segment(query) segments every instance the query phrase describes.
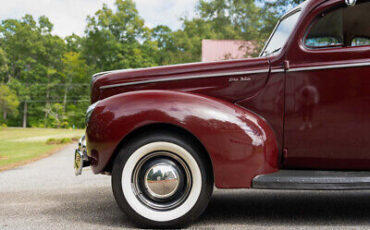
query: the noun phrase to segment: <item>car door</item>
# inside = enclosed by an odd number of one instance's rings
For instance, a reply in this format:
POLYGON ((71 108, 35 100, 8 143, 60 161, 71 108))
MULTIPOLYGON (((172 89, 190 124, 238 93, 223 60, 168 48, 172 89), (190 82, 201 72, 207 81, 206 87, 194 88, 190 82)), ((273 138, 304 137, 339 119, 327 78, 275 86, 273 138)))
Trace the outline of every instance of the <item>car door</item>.
POLYGON ((370 0, 358 2, 355 6, 350 7, 344 4, 344 1, 329 1, 315 9, 307 18, 306 23, 296 35, 300 36, 296 45, 291 47, 287 54, 289 68, 286 73, 286 97, 284 139, 285 156, 284 161, 285 166, 289 168, 336 169, 370 169, 370 13, 370 0))

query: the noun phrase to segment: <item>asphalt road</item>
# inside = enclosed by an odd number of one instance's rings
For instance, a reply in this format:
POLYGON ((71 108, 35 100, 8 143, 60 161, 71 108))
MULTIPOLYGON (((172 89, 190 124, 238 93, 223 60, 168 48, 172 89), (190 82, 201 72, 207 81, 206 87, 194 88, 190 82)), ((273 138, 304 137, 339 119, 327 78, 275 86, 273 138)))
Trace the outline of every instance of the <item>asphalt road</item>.
MULTIPOLYGON (((119 210, 112 195, 109 176, 95 175, 87 168, 80 177, 74 177, 72 160, 73 146, 69 146, 62 151, 50 157, 22 167, 0 173, 0 229, 41 229, 113 229, 134 228, 126 216, 119 210)), ((207 210, 199 220, 191 225, 191 229, 310 229, 314 228, 337 229, 370 229, 370 191, 325 192, 313 191, 259 191, 251 190, 223 191, 217 190, 215 193, 207 210)))

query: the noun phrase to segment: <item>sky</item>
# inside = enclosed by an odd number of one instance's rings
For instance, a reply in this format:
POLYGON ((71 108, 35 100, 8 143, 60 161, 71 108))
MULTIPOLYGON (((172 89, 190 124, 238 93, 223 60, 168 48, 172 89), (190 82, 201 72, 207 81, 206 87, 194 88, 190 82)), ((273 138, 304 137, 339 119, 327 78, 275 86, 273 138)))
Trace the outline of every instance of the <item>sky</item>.
MULTIPOLYGON (((93 15, 97 10, 101 8, 104 2, 113 9, 114 4, 114 0, 1 0, 0 15, 0 20, 11 18, 19 19, 26 14, 30 14, 37 18, 42 15, 46 15, 54 25, 54 34, 64 37, 72 34, 83 35, 86 24, 86 17, 89 15, 93 15)), ((151 28, 160 24, 169 26, 173 30, 179 29, 181 26, 180 18, 185 16, 191 18, 194 16, 194 10, 197 0, 133 0, 135 1, 141 17, 144 18, 146 25, 151 28)))

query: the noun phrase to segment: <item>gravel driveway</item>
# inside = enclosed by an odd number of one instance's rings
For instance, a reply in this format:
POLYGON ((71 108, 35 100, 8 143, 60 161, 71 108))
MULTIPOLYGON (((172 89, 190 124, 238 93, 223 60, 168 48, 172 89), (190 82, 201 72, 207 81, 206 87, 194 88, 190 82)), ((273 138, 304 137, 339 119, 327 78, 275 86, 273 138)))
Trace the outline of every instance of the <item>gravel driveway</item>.
MULTIPOLYGON (((72 160, 73 146, 69 146, 62 151, 50 157, 22 167, 0 173, 0 229, 79 229, 112 229, 135 228, 118 208, 112 195, 109 176, 95 175, 87 168, 80 177, 74 177, 72 160)), ((214 195, 209 207, 204 214, 191 228, 196 229, 308 229, 316 228, 337 229, 370 229, 370 191, 325 192, 311 191, 257 191, 249 190, 223 191, 217 190, 214 195)))

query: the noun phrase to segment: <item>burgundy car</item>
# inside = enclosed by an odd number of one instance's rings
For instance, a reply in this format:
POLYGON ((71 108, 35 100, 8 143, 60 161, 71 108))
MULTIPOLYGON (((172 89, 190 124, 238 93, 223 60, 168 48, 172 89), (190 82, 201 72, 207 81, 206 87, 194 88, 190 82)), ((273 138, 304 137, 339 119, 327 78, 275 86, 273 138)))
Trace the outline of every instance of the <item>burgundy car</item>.
POLYGON ((86 116, 86 148, 83 142, 76 151, 75 160, 76 174, 80 173, 83 166, 91 165, 93 172, 112 175, 112 188, 117 203, 127 215, 142 226, 157 227, 178 227, 192 222, 204 211, 211 197, 214 186, 227 189, 238 188, 265 189, 323 189, 327 190, 370 189, 370 0, 308 0, 289 12, 281 18, 258 58, 213 62, 197 63, 130 70, 111 71, 93 75, 91 103, 86 116))

